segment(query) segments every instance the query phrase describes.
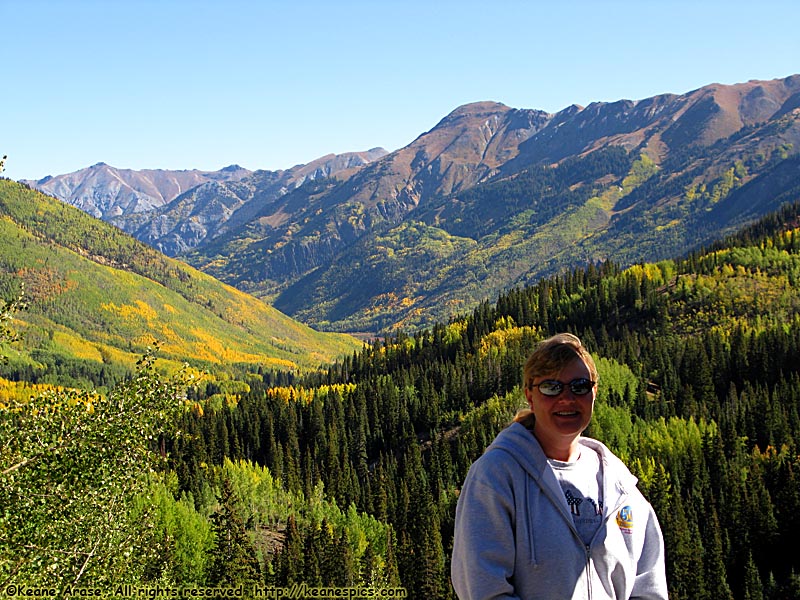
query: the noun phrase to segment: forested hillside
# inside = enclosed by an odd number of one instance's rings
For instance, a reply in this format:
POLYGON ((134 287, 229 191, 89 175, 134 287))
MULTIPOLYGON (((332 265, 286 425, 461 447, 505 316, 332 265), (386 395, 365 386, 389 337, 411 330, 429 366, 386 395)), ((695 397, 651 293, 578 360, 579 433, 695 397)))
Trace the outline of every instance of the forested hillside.
MULTIPOLYGON (((391 527, 392 550, 381 545, 378 551, 393 582, 393 560, 400 580, 414 598, 451 598, 447 569, 456 494, 469 466, 524 401, 518 386, 523 361, 538 339, 564 329, 579 334, 598 357, 601 384, 595 417, 589 434, 606 442, 630 464, 661 519, 666 538, 671 599, 791 598, 800 593, 797 554, 785 551, 798 533, 795 516, 800 508, 798 447, 800 384, 800 235, 797 206, 793 206, 707 251, 682 259, 621 269, 609 263, 570 272, 509 293, 466 316, 410 336, 402 334, 380 342, 331 369, 325 377, 291 382, 263 382, 232 404, 189 417, 184 427, 195 435, 176 445, 173 461, 179 488, 200 512, 225 479, 224 469, 201 467, 235 460, 241 469, 267 469, 287 489, 311 499, 322 493, 339 507, 352 506, 391 527)), ((255 507, 259 494, 241 489, 244 513, 257 525, 250 530, 253 549, 262 549, 263 569, 280 582, 316 580, 320 519, 300 513, 289 530, 287 520, 265 524, 255 507), (271 571, 263 541, 269 531, 285 534, 271 571), (294 555, 297 570, 287 573, 283 560, 294 555)), ((351 581, 361 581, 363 564, 354 563, 351 581)))
POLYGON ((198 369, 209 368, 219 376, 224 371, 314 368, 361 346, 349 336, 321 334, 289 318, 268 305, 156 251, 115 228, 53 198, 7 180, 0 180, 0 293, 4 299, 22 295, 28 309, 16 315, 23 342, 7 349, 8 362, 0 366, 0 376, 12 380, 80 387, 109 387, 131 372, 137 360, 154 342, 161 345, 161 357, 177 365, 188 362, 198 369))
MULTIPOLYGON (((181 414, 178 436, 163 437, 161 448, 169 458, 129 510, 146 517, 150 528, 135 539, 148 548, 123 576, 151 585, 219 585, 252 584, 405 588, 409 598, 453 598, 448 572, 455 502, 468 467, 525 400, 519 388, 522 362, 539 339, 558 331, 572 331, 583 339, 598 361, 600 382, 595 416, 588 434, 603 440, 630 465, 662 523, 667 548, 668 578, 672 600, 800 598, 800 557, 790 550, 800 531, 800 451, 800 205, 794 204, 704 251, 683 258, 622 268, 608 262, 570 271, 509 292, 463 316, 424 330, 377 341, 323 371, 301 377, 275 373, 251 376, 239 393, 221 393, 215 382, 189 382, 185 390, 192 409, 181 414)), ((8 560, 9 546, 0 545, 0 579, 25 582, 24 577, 66 583, 44 566, 8 560)), ((103 568, 80 554, 69 578, 91 577, 103 568)), ((39 508, 22 504, 35 517, 39 508)))

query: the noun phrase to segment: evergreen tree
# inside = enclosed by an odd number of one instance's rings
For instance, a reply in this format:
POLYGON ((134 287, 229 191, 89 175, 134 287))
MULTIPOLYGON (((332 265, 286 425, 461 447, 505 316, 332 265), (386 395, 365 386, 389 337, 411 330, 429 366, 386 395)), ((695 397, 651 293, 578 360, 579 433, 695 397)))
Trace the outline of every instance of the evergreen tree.
POLYGON ((356 585, 358 581, 358 568, 354 559, 348 532, 346 527, 342 527, 339 532, 335 537, 329 551, 327 559, 332 568, 333 578, 331 585, 335 587, 352 587, 356 585))
POLYGON ((303 582, 310 587, 320 587, 323 585, 322 576, 325 546, 323 538, 328 534, 321 529, 311 526, 306 531, 303 549, 303 561, 304 569, 303 582))
POLYGON ((302 583, 303 576, 305 569, 303 550, 303 540, 294 515, 290 515, 287 522, 283 544, 274 561, 275 569, 275 577, 278 585, 285 586, 291 586, 296 583, 302 583))
POLYGON ((234 586, 240 584, 255 584, 259 582, 259 565, 254 548, 246 530, 237 501, 229 479, 223 479, 218 511, 211 516, 215 541, 207 584, 215 586, 234 586))
POLYGON ((395 588, 400 587, 401 583, 396 556, 393 528, 387 529, 387 536, 386 551, 384 573, 386 587, 391 588, 395 588))
POLYGON ((764 600, 762 582, 757 568, 753 559, 752 553, 748 553, 744 575, 744 583, 743 600, 764 600))
POLYGON ((725 558, 720 537, 720 527, 714 502, 709 502, 706 506, 706 518, 702 524, 703 546, 705 553, 703 560, 705 570, 706 596, 709 600, 733 600, 734 597, 729 584, 726 569, 725 558))

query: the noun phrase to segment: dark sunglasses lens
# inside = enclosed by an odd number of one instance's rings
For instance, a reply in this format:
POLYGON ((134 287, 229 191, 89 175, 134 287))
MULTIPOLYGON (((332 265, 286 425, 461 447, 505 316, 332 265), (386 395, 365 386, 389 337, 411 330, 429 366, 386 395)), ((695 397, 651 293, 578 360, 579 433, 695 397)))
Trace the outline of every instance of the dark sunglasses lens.
POLYGON ((592 388, 592 381, 585 379, 573 380, 575 381, 570 382, 570 388, 573 394, 578 395, 584 395, 590 392, 592 388))
POLYGON ((540 391, 543 395, 550 396, 556 396, 560 394, 563 388, 563 383, 556 381, 542 381, 538 386, 540 391))

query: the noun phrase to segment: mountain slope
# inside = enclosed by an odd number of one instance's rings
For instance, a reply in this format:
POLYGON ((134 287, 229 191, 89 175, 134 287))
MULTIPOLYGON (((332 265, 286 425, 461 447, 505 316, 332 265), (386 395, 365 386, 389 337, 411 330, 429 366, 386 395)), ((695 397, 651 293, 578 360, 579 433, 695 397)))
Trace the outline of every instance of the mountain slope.
POLYGON ((24 351, 15 360, 41 360, 79 359, 99 363, 132 363, 150 344, 159 343, 163 357, 213 368, 237 363, 268 368, 292 369, 314 367, 361 347, 352 337, 320 333, 290 319, 269 306, 182 263, 166 257, 111 226, 61 202, 6 180, 0 180, 0 287, 7 298, 23 283, 29 308, 19 315, 25 337, 24 351))
POLYGON ((74 173, 22 183, 56 197, 114 225, 170 256, 187 251, 208 239, 212 239, 232 226, 246 222, 264 203, 269 204, 307 181, 339 174, 349 175, 370 162, 388 154, 381 147, 367 151, 326 155, 306 164, 300 164, 286 170, 252 172, 235 165, 214 172, 118 169, 102 163, 74 173), (237 218, 230 224, 226 222, 237 212, 237 218))
POLYGON ((400 325, 418 326, 441 320, 503 290, 573 266, 610 258, 626 264, 669 257, 714 239, 796 198, 797 156, 800 149, 800 74, 782 79, 725 86, 713 84, 682 95, 666 94, 638 101, 598 102, 582 107, 573 105, 554 114, 483 101, 458 108, 406 147, 353 168, 323 172, 324 177, 298 179, 299 185, 281 186, 275 173, 259 172, 235 182, 202 185, 176 201, 162 214, 125 216, 127 229, 150 244, 181 256, 196 267, 240 289, 275 303, 280 310, 322 328, 348 331, 381 331, 400 325))
POLYGON ((728 86, 712 85, 681 96, 666 95, 636 102, 595 103, 585 108, 574 106, 551 116, 538 111, 518 111, 492 102, 461 107, 408 146, 373 163, 346 180, 295 192, 293 217, 272 226, 275 214, 266 214, 185 256, 194 265, 256 295, 272 298, 277 308, 319 327, 346 330, 381 330, 400 324, 416 326, 443 319, 509 287, 579 264, 611 258, 627 264, 670 257, 724 234, 793 199, 800 145, 800 75, 780 80, 728 86))
POLYGON ((209 181, 181 195, 168 204, 146 213, 121 215, 109 221, 170 256, 185 252, 251 220, 265 206, 278 205, 281 197, 307 182, 336 175, 347 176, 387 153, 381 147, 364 152, 356 152, 337 155, 326 155, 307 164, 298 165, 288 170, 274 171, 258 171, 247 177, 234 181, 209 181))
POLYGON ((515 156, 519 144, 538 131, 550 118, 544 111, 512 109, 499 103, 482 102, 468 105, 455 110, 430 131, 420 136, 408 146, 371 163, 348 178, 340 176, 314 187, 305 186, 282 199, 280 205, 267 206, 239 229, 204 244, 184 257, 194 265, 259 296, 272 297, 289 283, 318 267, 336 266, 335 256, 368 233, 399 223, 427 198, 439 197, 472 187, 496 171, 497 167, 515 156))

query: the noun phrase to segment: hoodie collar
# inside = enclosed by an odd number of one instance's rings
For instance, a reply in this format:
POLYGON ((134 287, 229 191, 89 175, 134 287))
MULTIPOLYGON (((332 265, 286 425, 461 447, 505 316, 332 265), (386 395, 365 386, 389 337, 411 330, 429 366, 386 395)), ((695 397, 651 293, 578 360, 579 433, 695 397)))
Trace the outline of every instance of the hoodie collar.
MULTIPOLYGON (((500 433, 486 451, 497 449, 504 450, 513 456, 523 469, 536 480, 540 480, 548 465, 546 457, 536 437, 522 423, 513 423, 500 433)), ((607 488, 610 484, 617 488, 618 493, 630 492, 636 485, 638 480, 621 460, 617 457, 602 443, 592 438, 580 437, 578 441, 582 447, 597 452, 603 465, 605 484, 607 488)))

